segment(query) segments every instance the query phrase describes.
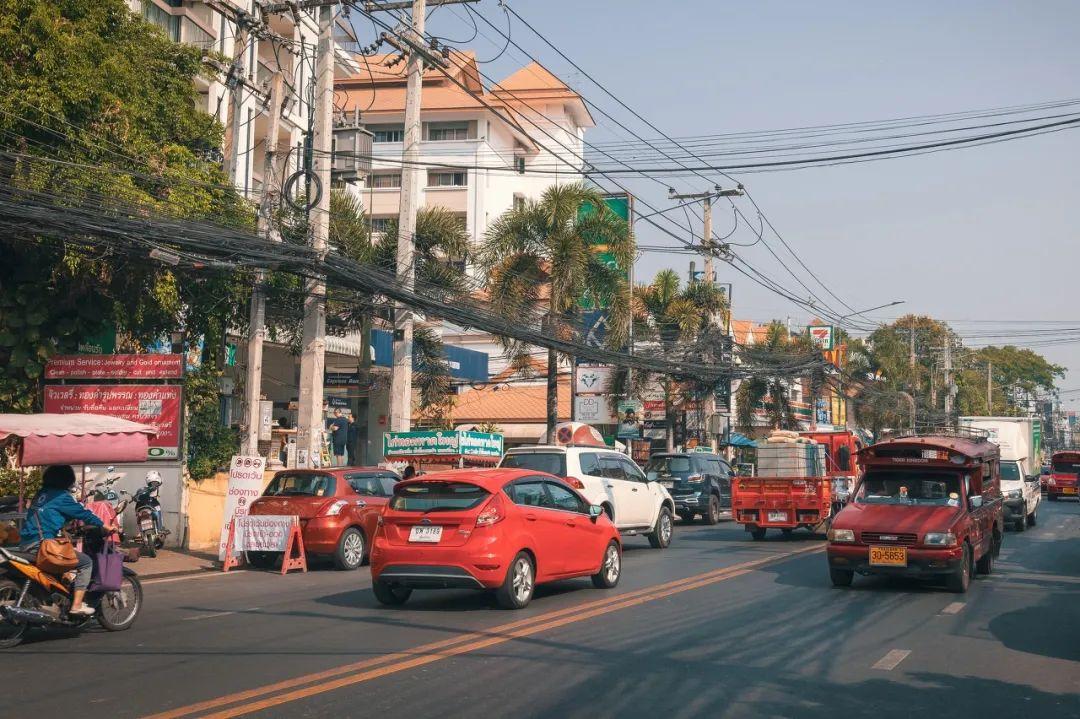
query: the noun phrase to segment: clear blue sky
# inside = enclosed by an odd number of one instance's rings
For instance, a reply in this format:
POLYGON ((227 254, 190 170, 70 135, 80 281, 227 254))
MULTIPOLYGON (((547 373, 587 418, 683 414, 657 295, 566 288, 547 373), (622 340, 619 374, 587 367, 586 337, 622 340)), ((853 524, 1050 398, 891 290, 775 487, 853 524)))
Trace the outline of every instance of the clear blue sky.
MULTIPOLYGON (((1067 0, 1028 2, 759 2, 607 0, 511 0, 510 5, 615 94, 671 135, 680 136, 883 119, 1042 102, 1080 96, 1080 3, 1067 0)), ((852 307, 865 308, 897 299, 907 300, 900 308, 949 320, 1076 320, 1080 250, 1076 230, 1080 216, 1080 129, 1025 140, 907 159, 785 173, 745 175, 743 179, 777 227, 812 269, 852 307)), ((511 36, 555 73, 644 136, 654 137, 516 21, 511 36)), ((807 320, 806 311, 720 268, 722 280, 735 280, 735 315, 741 318, 807 320)), ((473 32, 461 9, 441 8, 433 15, 428 29, 459 40, 473 32)), ((746 250, 746 259, 793 289, 797 284, 760 245, 746 250)), ((685 272, 689 257, 647 253, 638 264, 639 280, 668 265, 685 272)), ((1054 361, 1080 370, 1080 344, 1037 349, 1054 361)), ((512 50, 482 71, 500 78, 524 62, 522 55, 512 50)), ((639 180, 631 188, 654 205, 668 206, 663 187, 639 180)), ((496 55, 495 33, 482 25, 484 33, 471 44, 483 60, 496 55)), ((601 125, 586 136, 592 143, 624 138, 598 117, 601 125)), ((638 226, 639 244, 676 244, 646 226, 638 226)), ((506 17, 493 0, 475 6, 502 28, 506 17)), ((720 231, 730 227, 730 215, 720 210, 716 218, 720 231)), ((962 334, 972 334, 980 324, 954 324, 962 334)), ((1063 387, 1080 386, 1080 373, 1074 372, 1063 387)), ((748 242, 754 236, 743 229, 731 239, 748 242)), ((672 181, 681 192, 691 188, 687 181, 672 181)))

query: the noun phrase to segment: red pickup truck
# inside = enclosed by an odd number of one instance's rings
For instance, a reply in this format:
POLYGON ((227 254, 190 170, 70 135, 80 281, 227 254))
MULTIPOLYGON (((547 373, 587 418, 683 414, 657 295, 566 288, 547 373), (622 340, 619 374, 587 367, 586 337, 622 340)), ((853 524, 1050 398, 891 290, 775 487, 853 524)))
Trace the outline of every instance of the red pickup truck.
POLYGON ((862 472, 851 501, 834 517, 828 535, 827 555, 831 582, 837 586, 850 586, 855 574, 882 574, 943 579, 953 592, 966 592, 974 573, 990 574, 1004 535, 998 446, 974 433, 963 433, 896 437, 860 450, 858 459, 862 472))
POLYGON ((1063 497, 1079 498, 1078 493, 1078 473, 1080 473, 1080 452, 1074 451, 1061 451, 1053 454, 1051 460, 1051 471, 1049 476, 1046 480, 1046 490, 1048 498, 1053 502, 1063 497))

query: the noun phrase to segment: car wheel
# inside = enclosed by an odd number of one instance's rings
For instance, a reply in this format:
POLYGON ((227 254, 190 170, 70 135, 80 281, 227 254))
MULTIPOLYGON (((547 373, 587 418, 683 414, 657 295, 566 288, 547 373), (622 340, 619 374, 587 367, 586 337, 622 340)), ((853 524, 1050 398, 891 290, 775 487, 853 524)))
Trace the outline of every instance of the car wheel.
POLYGON ((259 569, 272 569, 283 554, 276 552, 268 552, 250 551, 245 553, 245 557, 248 564, 259 569))
POLYGON ((985 575, 989 575, 993 572, 994 546, 995 538, 986 552, 976 563, 976 570, 978 574, 985 575))
POLYGON ((355 570, 361 566, 365 557, 365 543, 363 534, 357 528, 347 528, 340 537, 333 558, 335 568, 339 570, 355 570))
POLYGON ((511 563, 502 586, 497 589, 495 594, 498 604, 505 609, 521 609, 528 605, 531 600, 535 586, 535 570, 530 556, 525 552, 519 552, 511 563))
POLYGON ((618 543, 613 540, 606 547, 599 572, 591 577, 593 585, 597 588, 606 589, 614 588, 618 583, 621 576, 621 553, 618 543))
POLYGON ((962 561, 953 574, 949 575, 946 581, 946 585, 949 590, 955 593, 966 593, 970 584, 972 559, 970 546, 965 543, 963 546, 962 561))
POLYGON ((764 539, 766 535, 766 528, 762 527, 753 527, 750 531, 751 537, 755 540, 759 541, 764 539))
POLYGON ((1038 508, 1036 504, 1036 507, 1027 518, 1027 523, 1029 527, 1034 527, 1037 523, 1037 516, 1038 508))
POLYGON ((377 580, 372 583, 373 592, 378 602, 387 606, 399 606, 404 604, 411 595, 412 591, 411 589, 400 587, 394 587, 381 581, 377 580))
POLYGON ((1057 501, 1058 499, 1058 495, 1048 494, 1048 499, 1051 501, 1057 501))
POLYGON ((1021 532, 1025 531, 1027 525, 1026 514, 1026 505, 1021 508, 1018 520, 1014 524, 1014 530, 1017 532, 1021 532))
POLYGON ((829 571, 831 583, 835 587, 850 587, 853 581, 854 573, 852 570, 847 570, 830 568, 829 571))
POLYGON ((666 506, 662 506, 653 531, 648 534, 648 539, 652 547, 661 549, 666 548, 670 545, 673 534, 673 520, 671 510, 666 506))
POLYGON ((714 525, 719 523, 720 519, 720 503, 718 498, 714 495, 710 495, 708 507, 705 516, 705 522, 709 525, 714 525))

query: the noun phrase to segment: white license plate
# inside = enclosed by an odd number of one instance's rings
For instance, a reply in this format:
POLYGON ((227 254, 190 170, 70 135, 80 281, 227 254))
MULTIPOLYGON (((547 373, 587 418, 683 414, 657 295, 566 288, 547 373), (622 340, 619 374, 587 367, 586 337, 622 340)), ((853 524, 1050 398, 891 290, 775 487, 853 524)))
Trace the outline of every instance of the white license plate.
POLYGON ((673 481, 661 481, 661 485, 665 487, 670 489, 675 487, 675 482, 673 481))
POLYGON ((415 542, 438 543, 441 539, 443 527, 439 526, 416 525, 411 528, 409 538, 409 542, 415 542))
POLYGON ((769 511, 767 514, 767 519, 771 522, 784 522, 788 521, 788 513, 784 511, 769 511))
POLYGON ((139 524, 141 529, 145 530, 149 530, 153 528, 153 520, 141 520, 139 524))

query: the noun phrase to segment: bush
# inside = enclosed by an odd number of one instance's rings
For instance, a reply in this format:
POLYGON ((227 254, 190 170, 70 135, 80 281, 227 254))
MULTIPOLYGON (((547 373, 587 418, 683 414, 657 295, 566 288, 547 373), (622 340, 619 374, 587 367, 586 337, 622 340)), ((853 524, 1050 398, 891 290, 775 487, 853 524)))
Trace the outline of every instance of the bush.
MULTIPOLYGON (((13 469, 3 468, 0 471, 0 496, 13 495, 17 495, 19 491, 19 484, 21 471, 13 469)), ((36 468, 26 474, 23 486, 24 496, 31 497, 37 492, 41 484, 41 470, 36 468)))

